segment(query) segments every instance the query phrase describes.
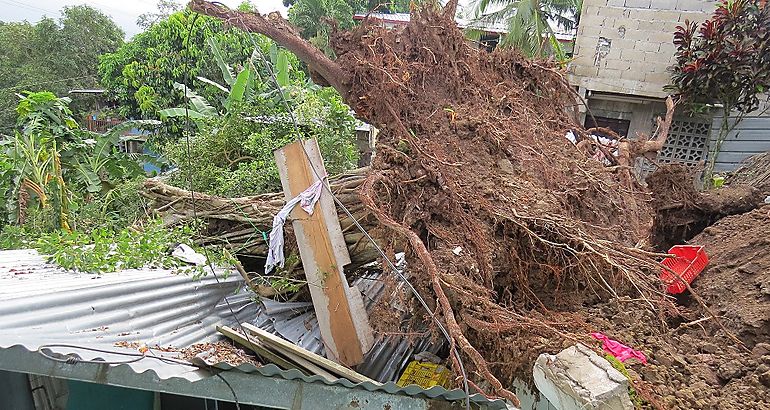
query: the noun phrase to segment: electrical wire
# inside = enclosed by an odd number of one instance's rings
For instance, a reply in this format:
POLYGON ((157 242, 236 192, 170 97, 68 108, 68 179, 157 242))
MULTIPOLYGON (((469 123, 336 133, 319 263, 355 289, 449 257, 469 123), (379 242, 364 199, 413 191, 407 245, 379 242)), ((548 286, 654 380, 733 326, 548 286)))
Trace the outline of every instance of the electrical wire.
MULTIPOLYGON (((109 350, 97 348, 67 344, 45 344, 38 347, 38 351, 43 357, 54 361, 73 365, 83 363, 118 365, 134 363, 147 358, 154 359, 168 363, 185 365, 186 366, 201 367, 187 361, 168 357, 158 356, 153 353, 151 349, 147 349, 152 355, 148 355, 141 353, 135 353, 109 350), (134 357, 134 359, 122 361, 94 360, 82 359, 67 353, 66 358, 60 358, 47 354, 43 349, 50 349, 55 347, 76 349, 123 356, 134 357)), ((225 379, 221 373, 216 371, 211 366, 205 365, 212 374, 222 380, 229 389, 235 401, 236 408, 240 410, 240 404, 237 398, 235 391, 229 382, 225 379)))
MULTIPOLYGON (((334 201, 353 222, 356 227, 374 247, 389 267, 408 288, 423 307, 440 330, 443 335, 452 346, 453 354, 457 360, 463 380, 463 384, 465 395, 465 409, 470 410, 470 391, 467 376, 461 356, 452 342, 451 337, 445 327, 439 320, 423 298, 409 280, 394 264, 375 240, 341 201, 337 197, 331 189, 328 183, 323 183, 323 187, 330 194, 334 201)), ((269 64, 261 48, 255 41, 251 32, 247 32, 254 47, 258 53, 274 84, 278 89, 278 93, 292 122, 298 139, 303 142, 302 134, 292 109, 289 105, 278 82, 271 64, 269 64)), ((319 173, 312 161, 303 143, 300 143, 301 147, 316 178, 321 181, 328 180, 326 175, 319 173)), ((241 24, 244 28, 245 24, 239 14, 241 24)))
MULTIPOLYGON (((197 212, 192 174, 191 155, 190 128, 189 105, 185 103, 185 128, 184 133, 186 142, 186 146, 188 166, 188 182, 190 191, 193 220, 197 220, 197 212)), ((190 61, 191 57, 190 50, 190 44, 193 28, 200 14, 196 13, 194 17, 191 21, 187 37, 187 43, 185 46, 187 49, 187 61, 185 62, 184 81, 184 95, 187 96, 190 70, 190 61)), ((252 351, 257 351, 253 342, 252 342, 248 332, 243 329, 242 323, 233 309, 227 297, 224 300, 231 315, 238 325, 238 327, 248 343, 252 351)), ((220 284, 221 282, 211 262, 211 259, 207 247, 203 247, 204 254, 208 267, 217 283, 220 284)), ((235 401, 236 409, 240 410, 239 401, 235 391, 229 383, 222 376, 217 373, 219 377, 230 389, 235 401)))
POLYGON ((29 87, 34 87, 47 84, 57 83, 87 78, 95 78, 97 75, 87 75, 85 76, 73 77, 54 80, 36 83, 21 85, 12 86, 10 87, 0 88, 0 91, 14 90, 15 89, 29 87))

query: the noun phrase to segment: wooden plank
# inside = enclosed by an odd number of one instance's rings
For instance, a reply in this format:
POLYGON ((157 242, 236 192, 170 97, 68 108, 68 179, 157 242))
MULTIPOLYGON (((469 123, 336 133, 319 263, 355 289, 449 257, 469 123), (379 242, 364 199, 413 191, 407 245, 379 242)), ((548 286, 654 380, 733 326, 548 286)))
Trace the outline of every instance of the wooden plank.
POLYGON ((320 376, 324 378, 328 381, 333 382, 340 378, 333 375, 324 369, 294 353, 290 351, 276 349, 279 353, 283 355, 290 360, 305 369, 312 374, 320 376))
POLYGON ((243 323, 243 329, 268 344, 279 348, 283 351, 289 351, 332 372, 340 375, 356 383, 367 382, 373 383, 378 385, 381 384, 363 375, 336 363, 322 356, 316 354, 293 344, 283 339, 248 323, 243 323))
POLYGON ((225 336, 266 359, 270 362, 286 370, 293 369, 298 369, 299 366, 293 364, 267 349, 257 340, 251 339, 251 342, 241 334, 229 327, 225 326, 216 326, 217 331, 225 336))
POLYGON ((263 357, 272 363, 277 365, 287 370, 292 369, 302 370, 307 375, 318 375, 331 382, 336 381, 339 377, 335 376, 324 369, 291 351, 282 350, 279 352, 275 352, 267 346, 263 345, 259 339, 250 338, 251 340, 246 339, 242 334, 226 326, 217 326, 217 330, 222 334, 263 357), (285 360, 281 355, 285 356, 285 360))
MULTIPOLYGON (((310 216, 298 206, 292 213, 294 230, 320 329, 328 356, 347 366, 353 366, 362 362, 364 354, 373 345, 373 337, 363 305, 360 293, 350 291, 343 268, 350 260, 332 197, 327 191, 323 190, 314 212, 310 216)), ((274 152, 286 199, 291 199, 306 189, 326 173, 316 140, 294 142, 274 152)))

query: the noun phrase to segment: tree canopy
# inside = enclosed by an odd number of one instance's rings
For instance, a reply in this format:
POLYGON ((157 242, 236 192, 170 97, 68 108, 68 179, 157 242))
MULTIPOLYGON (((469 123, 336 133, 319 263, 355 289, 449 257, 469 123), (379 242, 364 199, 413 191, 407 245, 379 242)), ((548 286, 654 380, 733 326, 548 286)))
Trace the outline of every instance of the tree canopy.
POLYGON ((228 61, 243 62, 249 57, 254 46, 249 35, 238 30, 226 30, 220 21, 186 11, 179 11, 151 25, 147 30, 135 36, 116 51, 102 56, 99 66, 102 82, 110 93, 110 98, 119 105, 119 114, 126 117, 156 118, 159 110, 184 103, 184 96, 173 87, 175 83, 189 82, 188 86, 199 89, 203 96, 213 101, 216 91, 207 87, 195 77, 216 78, 220 70, 206 42, 208 38, 214 38, 222 46, 223 58, 228 61))
POLYGON ((82 5, 63 8, 59 19, 44 18, 35 24, 27 22, 0 22, 0 133, 9 134, 12 130, 16 120, 15 106, 19 100, 16 94, 22 91, 36 91, 47 90, 59 95, 66 95, 68 91, 74 88, 94 88, 99 86, 98 71, 99 56, 104 53, 114 51, 123 43, 124 33, 108 16, 89 6, 82 5))

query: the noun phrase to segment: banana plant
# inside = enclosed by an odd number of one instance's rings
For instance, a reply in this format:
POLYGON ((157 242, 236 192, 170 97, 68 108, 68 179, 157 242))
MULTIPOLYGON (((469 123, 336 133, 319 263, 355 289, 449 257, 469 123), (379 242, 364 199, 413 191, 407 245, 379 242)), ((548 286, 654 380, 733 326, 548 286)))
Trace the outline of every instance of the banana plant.
MULTIPOLYGON (((216 39, 212 37, 207 42, 222 73, 223 84, 201 76, 195 77, 198 81, 212 86, 224 94, 222 101, 223 114, 230 112, 236 103, 253 101, 257 97, 271 101, 277 105, 281 103, 281 99, 290 99, 292 92, 287 92, 292 85, 289 74, 291 68, 289 62, 289 56, 287 50, 279 49, 273 42, 269 51, 270 62, 263 62, 272 66, 267 68, 273 71, 277 85, 271 80, 262 83, 267 86, 267 90, 257 95, 256 88, 258 70, 255 61, 262 61, 262 54, 257 45, 243 68, 236 75, 234 69, 224 61, 222 49, 216 39)), ((159 110, 160 119, 188 117, 195 121, 212 118, 220 114, 207 100, 183 84, 175 83, 174 87, 183 93, 187 101, 187 107, 176 107, 159 110)))
POLYGON ((139 175, 143 173, 140 163, 148 156, 132 156, 118 151, 118 144, 128 139, 124 136, 125 132, 135 128, 142 128, 158 126, 161 122, 153 120, 129 120, 115 126, 103 134, 83 130, 83 137, 80 144, 77 148, 80 154, 73 160, 72 169, 75 174, 75 179, 91 194, 99 193, 103 194, 110 190, 120 181, 128 177, 139 175))

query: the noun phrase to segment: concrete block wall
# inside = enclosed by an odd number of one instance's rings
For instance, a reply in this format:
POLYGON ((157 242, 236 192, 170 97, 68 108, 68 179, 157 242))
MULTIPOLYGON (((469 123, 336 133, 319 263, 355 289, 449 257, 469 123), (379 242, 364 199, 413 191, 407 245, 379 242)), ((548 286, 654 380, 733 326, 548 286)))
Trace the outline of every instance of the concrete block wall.
POLYGON ((669 83, 668 67, 673 64, 674 46, 672 42, 675 29, 687 20, 701 22, 713 14, 717 1, 699 0, 584 0, 574 53, 576 57, 569 66, 570 82, 587 90, 660 98, 667 96, 662 88, 669 83))

